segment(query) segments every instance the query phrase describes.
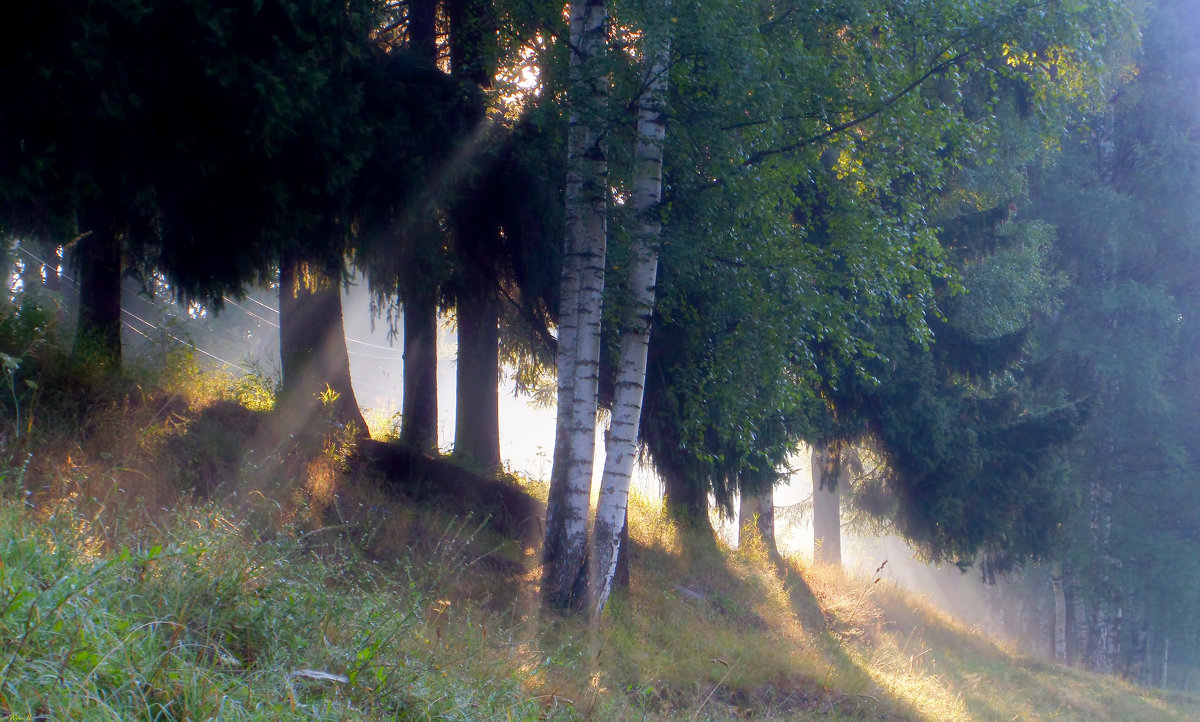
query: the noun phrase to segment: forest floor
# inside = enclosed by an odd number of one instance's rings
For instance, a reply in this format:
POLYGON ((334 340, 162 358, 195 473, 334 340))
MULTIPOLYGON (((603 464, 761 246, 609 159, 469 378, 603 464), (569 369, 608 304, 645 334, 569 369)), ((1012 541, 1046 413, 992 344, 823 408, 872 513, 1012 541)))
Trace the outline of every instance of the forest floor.
POLYGON ((282 433, 272 415, 269 379, 198 374, 173 367, 133 370, 116 379, 60 359, 42 359, 0 411, 0 719, 488 719, 1200 720, 1200 698, 1131 684, 1026 657, 971 630, 892 584, 769 556, 762 548, 734 549, 685 537, 648 500, 635 498, 631 507, 631 587, 613 601, 600 623, 546 612, 537 603, 537 550, 544 485, 510 476, 486 482, 448 458, 424 456, 375 442, 362 443, 316 419, 304 424, 308 433, 282 433))

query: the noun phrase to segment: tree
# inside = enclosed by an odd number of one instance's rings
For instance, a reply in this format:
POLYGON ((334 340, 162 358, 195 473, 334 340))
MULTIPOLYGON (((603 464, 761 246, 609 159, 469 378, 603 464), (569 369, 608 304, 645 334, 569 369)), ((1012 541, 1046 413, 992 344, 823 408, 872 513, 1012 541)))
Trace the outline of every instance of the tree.
MULTIPOLYGON (((454 210, 456 266, 452 283, 455 298, 458 340, 456 424, 454 446, 455 454, 491 473, 500 468, 498 383, 500 303, 499 299, 501 235, 499 220, 488 200, 495 185, 483 181, 494 173, 485 166, 467 181, 454 210)), ((482 0, 452 0, 447 4, 450 27, 450 59, 453 75, 482 88, 490 87, 494 75, 496 23, 490 2, 482 0)), ((476 133, 482 133, 485 127, 484 107, 480 105, 470 122, 476 133)), ((490 160, 490 149, 483 149, 483 141, 477 141, 478 147, 476 163, 483 164, 490 160)))
MULTIPOLYGON (((404 368, 401 441, 424 450, 436 449, 438 445, 437 406, 437 343, 439 283, 444 272, 436 240, 438 236, 434 198, 424 198, 413 208, 411 237, 406 247, 407 262, 398 286, 403 312, 404 368)), ((411 53, 432 66, 436 65, 438 53, 436 35, 437 0, 414 0, 410 3, 409 36, 411 53)))
POLYGON ((607 163, 602 123, 607 99, 604 54, 607 11, 604 0, 588 0, 570 3, 571 76, 568 93, 570 106, 565 207, 566 230, 561 287, 557 359, 558 405, 554 459, 548 503, 543 560, 542 594, 549 605, 558 609, 581 604, 586 600, 587 521, 591 487, 599 370, 600 332, 607 224, 607 163))
MULTIPOLYGON (((847 375, 869 377, 877 356, 862 331, 881 318, 898 318, 898 332, 925 343, 936 298, 934 279, 946 274, 945 253, 928 213, 967 158, 990 151, 987 113, 964 113, 962 91, 976 77, 1019 75, 1004 57, 1042 58, 1046 36, 1089 40, 1080 30, 1093 22, 1091 6, 1034 16, 1018 3, 966 9, 950 4, 899 10, 859 3, 824 14, 771 14, 769 8, 726 3, 673 9, 671 88, 672 123, 667 134, 664 175, 671 213, 665 226, 641 433, 666 483, 668 500, 685 498, 701 512, 711 490, 722 509, 729 509, 739 480, 766 473, 794 441, 819 428, 821 374, 841 384, 847 375)), ((567 247, 559 341, 559 422, 549 508, 544 592, 562 607, 579 587, 586 547, 587 483, 594 424, 592 345, 600 330, 574 316, 581 289, 598 292, 601 276, 579 283, 577 260, 598 258, 606 189, 613 189, 615 210, 624 203, 627 175, 609 175, 583 213, 576 191, 585 178, 569 160, 568 225, 593 219, 589 232, 568 231, 568 239, 595 239, 594 245, 567 247)), ((590 149, 595 168, 623 169, 610 150, 622 124, 609 121, 610 144, 573 145, 576 162, 590 149)), ((1095 48, 1085 42, 1056 48, 1050 62, 1086 64, 1095 48)), ((614 41, 633 45, 644 28, 623 18, 614 41)), ((612 117, 601 111, 573 115, 574 139, 584 138, 591 118, 612 117)), ((618 92, 625 87, 615 59, 587 78, 608 77, 618 92)), ((590 47, 571 42, 574 58, 589 57, 590 47)))
POLYGON ((147 74, 129 44, 138 42, 149 9, 139 2, 104 2, 81 9, 64 2, 5 7, 2 70, 8 98, 0 119, 3 166, 0 194, 3 217, 0 224, 7 233, 57 243, 75 240, 74 262, 81 282, 77 347, 94 350, 100 363, 120 364, 122 241, 143 219, 145 194, 150 184, 150 169, 141 145, 152 129, 150 115, 140 102, 147 74))
POLYGON ((369 9, 365 3, 261 3, 250 7, 205 0, 170 4, 112 1, 79 8, 63 2, 12 9, 5 28, 23 28, 5 47, 15 62, 3 64, 18 91, 20 112, 6 113, 2 122, 5 150, 14 172, 5 182, 5 225, 18 232, 44 230, 60 241, 74 238, 81 282, 79 342, 98 345, 102 357, 120 358, 120 279, 126 267, 155 267, 166 273, 179 293, 220 306, 222 297, 266 276, 286 248, 340 268, 344 234, 335 228, 347 184, 362 156, 363 127, 355 122, 358 63, 369 9), (34 212, 8 212, 21 205, 34 212))
POLYGON ((1197 537, 1194 420, 1196 253, 1195 229, 1200 155, 1196 132, 1200 112, 1195 103, 1195 68, 1200 60, 1190 39, 1200 21, 1190 3, 1155 2, 1144 29, 1141 50, 1129 81, 1098 92, 1073 122, 1059 162, 1035 178, 1028 213, 1056 227, 1055 256, 1070 283, 1061 313, 1043 319, 1035 331, 1041 357, 1039 383, 1064 389, 1090 403, 1087 422, 1064 455, 1064 474, 1075 503, 1065 509, 1063 543, 1053 558, 1061 570, 1065 605, 1076 633, 1067 639, 1066 657, 1100 671, 1122 672, 1150 680, 1159 677, 1158 653, 1194 664, 1197 640, 1190 632, 1197 612, 1191 590, 1199 577, 1192 550, 1197 537))
POLYGON ((811 463, 813 486, 814 562, 841 568, 842 561, 841 544, 841 496, 848 491, 851 474, 856 470, 861 473, 862 469, 855 450, 842 443, 836 443, 813 446, 811 463))
POLYGON ((602 612, 612 588, 627 517, 628 500, 643 402, 649 340, 655 293, 661 225, 662 171, 667 119, 667 98, 670 46, 669 25, 646 30, 652 39, 646 46, 645 90, 638 98, 636 169, 633 184, 632 212, 636 218, 628 269, 628 285, 632 292, 632 302, 619 332, 619 348, 612 415, 606 442, 606 452, 593 538, 593 560, 591 606, 596 616, 602 612))

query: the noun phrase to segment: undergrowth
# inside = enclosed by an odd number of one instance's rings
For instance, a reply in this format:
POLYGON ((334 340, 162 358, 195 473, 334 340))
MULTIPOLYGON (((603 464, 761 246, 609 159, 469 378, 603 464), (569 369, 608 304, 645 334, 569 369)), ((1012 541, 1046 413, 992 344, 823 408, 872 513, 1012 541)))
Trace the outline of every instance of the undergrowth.
POLYGON ((409 567, 399 580, 356 562, 353 556, 315 555, 307 547, 316 533, 285 529, 266 540, 224 510, 208 504, 179 511, 174 525, 145 532, 118 546, 93 538, 89 530, 95 522, 67 506, 36 517, 10 499, 0 506, 0 711, 17 719, 48 715, 56 719, 277 719, 290 716, 321 719, 368 719, 406 717, 456 719, 533 719, 543 710, 521 687, 528 666, 537 664, 487 640, 487 622, 427 593, 439 586, 409 567), (486 681, 475 675, 486 668, 486 681))
MULTIPOLYGON (((692 538, 669 522, 658 503, 636 496, 630 506, 631 588, 615 596, 600 623, 540 610, 536 547, 512 531, 484 506, 466 509, 459 496, 432 504, 356 461, 356 442, 315 418, 305 438, 272 430, 274 379, 267 374, 199 374, 183 351, 105 375, 52 342, 53 328, 32 308, 22 320, 7 306, 0 315, 0 362, 6 375, 0 391, 0 719, 421 719, 510 720, 514 719, 1183 720, 1200 718, 1200 702, 1188 695, 1167 695, 1017 655, 889 585, 775 556, 753 541, 738 550, 692 538)), ((424 461, 427 487, 469 483, 470 471, 433 457, 424 461)), ((506 478, 534 497, 545 499, 544 483, 506 478)))

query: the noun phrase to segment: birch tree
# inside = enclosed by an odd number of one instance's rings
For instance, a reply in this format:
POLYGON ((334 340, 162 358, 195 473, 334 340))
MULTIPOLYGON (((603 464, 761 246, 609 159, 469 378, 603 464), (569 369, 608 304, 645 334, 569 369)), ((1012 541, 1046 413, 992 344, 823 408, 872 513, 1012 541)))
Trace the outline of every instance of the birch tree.
POLYGON ((608 171, 603 122, 607 93, 607 78, 604 65, 607 10, 604 0, 585 0, 570 4, 570 76, 568 92, 569 116, 564 255, 560 302, 557 368, 558 395, 554 460, 548 501, 543 559, 542 593, 550 607, 563 608, 582 603, 586 581, 587 529, 592 474, 599 371, 600 335, 607 227, 608 171))
POLYGON ((662 170, 666 126, 670 39, 665 29, 654 33, 660 36, 651 42, 646 60, 646 90, 639 96, 633 201, 635 224, 628 275, 633 301, 629 314, 619 332, 619 355, 613 405, 593 538, 592 611, 598 615, 602 612, 612 588, 624 529, 645 386, 648 348, 655 292, 661 224, 662 170))

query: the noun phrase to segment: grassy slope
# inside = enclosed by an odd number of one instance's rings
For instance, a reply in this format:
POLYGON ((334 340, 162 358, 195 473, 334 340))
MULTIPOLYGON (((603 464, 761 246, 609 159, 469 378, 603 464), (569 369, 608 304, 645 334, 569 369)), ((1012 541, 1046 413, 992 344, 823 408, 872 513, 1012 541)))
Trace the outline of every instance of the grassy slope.
POLYGON ((615 602, 599 627, 542 613, 536 605, 534 548, 495 531, 449 499, 427 503, 346 463, 354 451, 329 442, 315 452, 265 433, 265 414, 244 408, 263 399, 254 384, 211 383, 185 392, 147 391, 148 381, 78 383, 55 395, 53 378, 42 377, 18 435, 11 418, 3 422, 3 499, 0 503, 0 717, 48 714, 57 719, 201 718, 702 719, 952 719, 1181 720, 1200 718, 1200 699, 1156 692, 1015 655, 889 585, 813 569, 793 560, 772 562, 760 549, 732 550, 685 544, 654 507, 642 501, 633 506, 633 591, 615 602))

